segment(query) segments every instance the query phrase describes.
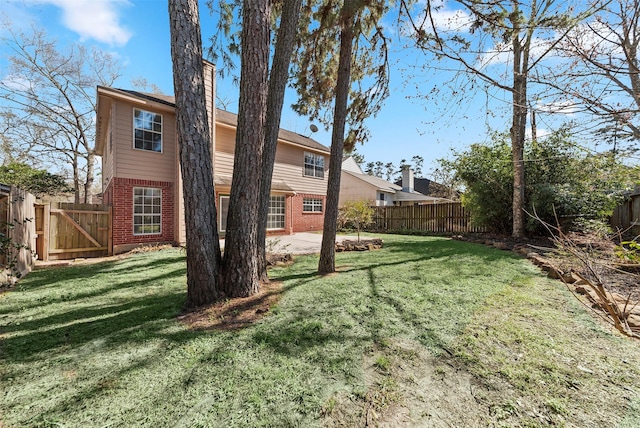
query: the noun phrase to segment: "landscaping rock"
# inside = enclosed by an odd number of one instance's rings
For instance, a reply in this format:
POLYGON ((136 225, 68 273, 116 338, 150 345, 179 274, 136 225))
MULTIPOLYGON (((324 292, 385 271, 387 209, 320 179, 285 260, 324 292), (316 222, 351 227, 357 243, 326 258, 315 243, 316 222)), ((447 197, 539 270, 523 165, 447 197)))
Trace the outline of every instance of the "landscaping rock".
POLYGON ((547 270, 547 276, 552 279, 560 279, 562 276, 562 272, 558 271, 555 267, 548 265, 544 266, 547 270))
POLYGON ((383 244, 382 239, 374 239, 360 240, 360 242, 351 240, 345 240, 337 243, 335 248, 336 252, 352 251, 369 251, 378 249, 382 248, 383 244))

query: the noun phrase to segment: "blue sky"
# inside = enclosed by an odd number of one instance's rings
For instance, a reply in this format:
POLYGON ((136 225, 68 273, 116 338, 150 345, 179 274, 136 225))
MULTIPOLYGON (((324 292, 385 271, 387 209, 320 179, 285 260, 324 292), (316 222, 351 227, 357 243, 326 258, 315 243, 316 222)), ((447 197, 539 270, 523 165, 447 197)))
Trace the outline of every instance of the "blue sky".
MULTIPOLYGON (((0 0, 2 20, 9 19, 13 25, 26 26, 31 24, 43 29, 63 45, 78 42, 96 46, 116 54, 122 67, 123 75, 118 83, 119 87, 132 88, 132 79, 143 78, 168 94, 173 93, 172 84, 168 14, 166 1, 160 0, 0 0)), ((424 158, 424 176, 430 176, 429 171, 437 166, 434 160, 448 155, 450 148, 461 149, 471 143, 485 141, 488 122, 500 130, 508 129, 509 112, 502 109, 502 103, 496 100, 506 95, 496 93, 457 103, 443 99, 438 105, 414 98, 421 91, 428 92, 450 78, 450 74, 417 76, 408 82, 399 70, 425 60, 415 50, 402 50, 398 38, 393 38, 391 88, 391 95, 377 117, 369 119, 367 123, 373 136, 365 145, 356 148, 368 161, 399 162, 418 154, 424 158), (489 99, 499 117, 487 117, 486 108, 489 99)), ((295 99, 290 90, 287 96, 281 127, 306 135, 310 135, 308 120, 293 113, 288 107, 295 99)), ((216 17, 211 15, 204 1, 201 1, 201 22, 205 48, 215 28, 216 17)), ((218 81, 218 96, 231 101, 227 109, 237 113, 237 90, 229 81, 218 81)), ((326 145, 330 145, 330 131, 320 130, 311 137, 326 145)), ((7 51, 0 46, 0 75, 5 73, 7 51)), ((444 13, 450 15, 456 13, 445 9, 444 13)))

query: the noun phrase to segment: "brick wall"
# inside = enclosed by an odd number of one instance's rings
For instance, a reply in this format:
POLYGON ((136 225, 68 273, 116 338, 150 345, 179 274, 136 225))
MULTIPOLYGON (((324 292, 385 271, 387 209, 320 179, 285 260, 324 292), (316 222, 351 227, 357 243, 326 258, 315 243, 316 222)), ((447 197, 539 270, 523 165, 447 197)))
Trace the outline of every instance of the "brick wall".
POLYGON ((291 198, 291 216, 286 216, 292 218, 292 232, 322 231, 323 227, 324 215, 326 201, 326 197, 322 195, 308 194, 297 194, 291 198), (320 199, 322 200, 322 212, 303 212, 303 198, 320 199))
POLYGON ((173 183, 135 179, 114 178, 104 192, 104 202, 113 206, 113 240, 114 252, 117 252, 117 248, 123 248, 132 244, 175 243, 174 230, 174 211, 175 213, 173 183), (162 219, 161 234, 139 235, 133 235, 133 187, 143 187, 158 188, 162 190, 162 219))

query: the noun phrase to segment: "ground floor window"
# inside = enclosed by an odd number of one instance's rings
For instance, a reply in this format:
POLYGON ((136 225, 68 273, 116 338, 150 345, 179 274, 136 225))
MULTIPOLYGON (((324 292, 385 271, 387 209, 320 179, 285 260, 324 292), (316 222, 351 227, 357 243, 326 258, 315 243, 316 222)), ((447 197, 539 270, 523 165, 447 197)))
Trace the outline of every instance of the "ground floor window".
POLYGON ((161 189, 137 187, 133 189, 133 231, 134 235, 151 234, 161 234, 161 215, 162 193, 161 189))
POLYGON ((322 199, 304 198, 303 201, 303 212, 322 212, 322 207, 323 203, 322 199))
POLYGON ((218 212, 219 218, 219 232, 225 232, 227 228, 227 223, 229 204, 229 196, 220 196, 219 213, 218 212))
POLYGON ((285 229, 285 196, 279 195, 271 195, 270 198, 269 210, 267 220, 267 229, 285 229))

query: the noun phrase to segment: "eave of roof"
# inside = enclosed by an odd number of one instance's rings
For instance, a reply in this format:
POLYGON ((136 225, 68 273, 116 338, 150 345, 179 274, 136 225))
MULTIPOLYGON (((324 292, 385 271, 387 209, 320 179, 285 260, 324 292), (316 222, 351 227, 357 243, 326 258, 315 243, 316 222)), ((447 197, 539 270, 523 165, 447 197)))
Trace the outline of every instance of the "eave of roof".
POLYGON ((379 190, 386 191, 384 192, 394 193, 401 190, 401 187, 377 177, 366 174, 359 174, 352 171, 346 170, 342 170, 342 172, 376 187, 379 190))
MULTIPOLYGON (((110 93, 116 97, 128 99, 135 102, 140 102, 149 101, 175 110, 175 97, 166 95, 146 93, 130 90, 98 86, 98 94, 103 94, 110 93)), ((327 154, 330 154, 330 149, 326 146, 310 138, 288 130, 280 129, 278 137, 280 141, 327 154)), ((237 129, 238 115, 221 109, 216 109, 216 123, 235 128, 237 129)))
POLYGON ((446 202, 450 201, 444 198, 428 196, 418 192, 406 192, 400 191, 395 193, 394 200, 398 201, 433 202, 431 203, 442 202, 446 202))

